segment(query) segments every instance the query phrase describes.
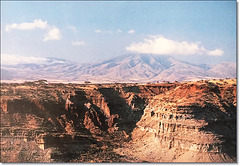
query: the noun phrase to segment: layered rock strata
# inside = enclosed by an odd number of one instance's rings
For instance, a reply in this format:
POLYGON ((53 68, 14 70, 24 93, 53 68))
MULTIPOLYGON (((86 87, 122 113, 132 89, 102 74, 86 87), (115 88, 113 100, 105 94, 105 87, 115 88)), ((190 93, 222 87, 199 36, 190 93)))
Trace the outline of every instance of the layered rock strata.
POLYGON ((162 94, 155 96, 144 110, 144 113, 141 119, 138 123, 132 134, 132 139, 133 139, 131 147, 137 151, 135 154, 140 154, 146 157, 141 160, 169 162, 232 162, 236 160, 236 133, 236 86, 232 84, 216 84, 212 82, 206 82, 204 83, 188 83, 169 91, 165 94, 162 94))
POLYGON ((236 162, 236 80, 218 80, 216 81, 205 81, 182 83, 147 84, 143 85, 133 84, 101 84, 97 85, 63 84, 49 84, 42 82, 29 82, 21 84, 2 84, 1 89, 1 162, 145 162, 236 162))
POLYGON ((169 85, 157 86, 151 85, 147 86, 125 85, 118 84, 102 85, 50 84, 35 82, 30 82, 21 84, 2 84, 1 109, 1 162, 69 162, 73 161, 77 162, 90 161, 94 160, 95 162, 108 161, 113 161, 117 162, 124 161, 116 154, 105 148, 118 145, 123 141, 129 139, 129 134, 133 129, 135 124, 140 118, 149 98, 164 91, 169 89, 169 85), (110 152, 110 158, 95 157, 93 154, 105 153, 106 151, 110 152), (92 157, 88 158, 84 157, 78 157, 89 152, 92 157))

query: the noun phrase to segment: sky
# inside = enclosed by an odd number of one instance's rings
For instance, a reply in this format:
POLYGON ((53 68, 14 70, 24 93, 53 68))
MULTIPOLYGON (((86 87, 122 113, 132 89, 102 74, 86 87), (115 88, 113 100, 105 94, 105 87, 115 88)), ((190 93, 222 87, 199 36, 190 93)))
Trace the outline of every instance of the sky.
POLYGON ((1 52, 2 64, 15 64, 33 62, 44 62, 47 57, 53 57, 65 59, 75 62, 84 63, 94 63, 125 54, 134 53, 154 54, 158 56, 165 55, 169 55, 181 60, 197 64, 214 64, 224 62, 236 62, 236 1, 131 1, 88 1, 29 1, 1 1, 1 29, 2 47, 1 52))

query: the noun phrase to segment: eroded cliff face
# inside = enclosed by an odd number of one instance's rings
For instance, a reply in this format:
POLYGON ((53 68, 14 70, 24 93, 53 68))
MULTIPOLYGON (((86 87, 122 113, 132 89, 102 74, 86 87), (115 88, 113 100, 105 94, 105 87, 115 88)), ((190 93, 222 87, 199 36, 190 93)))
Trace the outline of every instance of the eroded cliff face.
POLYGON ((141 160, 153 162, 232 162, 236 161, 236 84, 229 82, 222 83, 210 82, 196 82, 194 83, 187 83, 169 91, 165 94, 161 94, 156 96, 149 102, 148 106, 144 109, 144 113, 141 119, 136 125, 137 126, 132 133, 132 139, 131 143, 126 144, 127 149, 119 149, 120 154, 124 151, 129 155, 137 156, 141 160))
POLYGON ((149 84, 145 85, 129 84, 82 85, 76 84, 47 84, 38 82, 21 84, 2 84, 1 109, 1 162, 137 162, 147 161, 152 162, 180 161, 193 162, 197 161, 208 162, 236 162, 236 84, 236 80, 227 80, 229 81, 162 84, 149 84))
POLYGON ((23 84, 2 84, 1 111, 1 128, 2 140, 1 161, 6 162, 89 162, 93 161, 97 162, 110 161, 120 162, 125 160, 118 155, 111 151, 111 147, 118 146, 129 139, 130 132, 133 130, 135 124, 139 120, 148 101, 153 96, 169 89, 168 84, 161 87, 157 86, 151 86, 147 87, 143 86, 127 85, 98 85, 48 84, 27 83, 23 84), (102 157, 107 154, 109 157, 102 157))

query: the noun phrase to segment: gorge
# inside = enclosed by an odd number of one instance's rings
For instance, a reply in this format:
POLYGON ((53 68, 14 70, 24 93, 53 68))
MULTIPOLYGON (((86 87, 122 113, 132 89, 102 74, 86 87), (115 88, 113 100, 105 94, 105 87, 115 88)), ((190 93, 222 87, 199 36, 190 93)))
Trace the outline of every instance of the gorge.
POLYGON ((20 83, 2 83, 1 88, 1 162, 236 162, 236 79, 222 79, 218 80, 202 80, 193 82, 144 84, 130 83, 95 84, 73 84, 49 83, 43 80, 39 81, 20 83))

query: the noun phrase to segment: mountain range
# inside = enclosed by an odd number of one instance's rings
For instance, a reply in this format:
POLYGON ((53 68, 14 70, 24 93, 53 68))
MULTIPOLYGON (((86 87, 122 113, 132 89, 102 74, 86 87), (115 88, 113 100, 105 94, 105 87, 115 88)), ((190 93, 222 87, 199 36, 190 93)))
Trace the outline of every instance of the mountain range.
POLYGON ((170 56, 159 56, 143 54, 130 54, 117 57, 102 62, 91 64, 81 64, 57 58, 48 58, 47 62, 43 64, 39 64, 33 63, 29 64, 7 65, 2 64, 1 75, 1 81, 30 81, 42 79, 46 79, 51 82, 76 82, 81 83, 85 81, 89 81, 93 83, 134 82, 143 83, 160 81, 158 82, 167 81, 173 82, 176 81, 188 81, 204 79, 225 78, 236 78, 236 63, 230 62, 225 62, 220 64, 212 65, 205 64, 197 65, 179 60, 170 56))

